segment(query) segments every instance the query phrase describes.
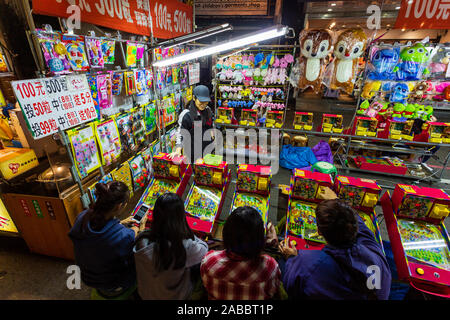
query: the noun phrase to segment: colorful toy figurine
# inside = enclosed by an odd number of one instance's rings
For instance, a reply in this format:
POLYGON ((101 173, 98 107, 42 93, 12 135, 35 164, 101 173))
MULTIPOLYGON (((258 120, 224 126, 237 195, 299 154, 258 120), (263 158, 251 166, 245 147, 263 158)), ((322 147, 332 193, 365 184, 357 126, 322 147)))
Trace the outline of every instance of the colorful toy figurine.
POLYGON ((403 116, 403 112, 404 112, 406 108, 404 104, 400 103, 395 103, 394 106, 393 115, 392 113, 392 118, 402 118, 403 116))
POLYGON ((381 81, 367 81, 364 86, 363 89, 361 96, 362 97, 365 99, 371 99, 380 89, 382 84, 381 81))
POLYGON ((88 56, 89 62, 91 68, 103 68, 104 66, 104 61, 101 42, 101 39, 97 38, 89 37, 85 37, 85 42, 88 56))
POLYGON ((377 50, 374 54, 371 59, 371 63, 373 67, 373 71, 368 73, 368 79, 373 80, 394 80, 396 74, 392 71, 397 64, 400 56, 399 52, 399 48, 387 48, 383 49, 377 50))
POLYGON ((406 81, 417 80, 421 80, 423 76, 429 74, 429 70, 427 69, 425 64, 429 60, 430 56, 428 51, 421 42, 419 42, 411 46, 404 48, 400 53, 400 62, 393 70, 396 74, 396 80, 406 81))
POLYGON ((409 119, 412 119, 414 117, 415 109, 415 105, 413 104, 407 104, 402 114, 402 117, 409 119))

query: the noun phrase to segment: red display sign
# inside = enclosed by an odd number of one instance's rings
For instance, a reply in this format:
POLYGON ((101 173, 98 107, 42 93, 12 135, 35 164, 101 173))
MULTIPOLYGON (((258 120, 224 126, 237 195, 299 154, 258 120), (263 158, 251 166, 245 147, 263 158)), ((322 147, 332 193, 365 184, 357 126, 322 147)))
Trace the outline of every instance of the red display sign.
POLYGON ((33 13, 67 18, 74 13, 73 9, 68 7, 75 4, 80 10, 80 20, 84 22, 90 23, 135 34, 150 36, 153 31, 153 37, 167 39, 183 35, 192 32, 193 16, 193 11, 192 7, 177 0, 74 0, 33 0, 33 13), (153 22, 153 29, 150 23, 153 22))
POLYGON ((402 0, 401 6, 398 15, 394 28, 399 29, 450 29, 450 0, 402 0))

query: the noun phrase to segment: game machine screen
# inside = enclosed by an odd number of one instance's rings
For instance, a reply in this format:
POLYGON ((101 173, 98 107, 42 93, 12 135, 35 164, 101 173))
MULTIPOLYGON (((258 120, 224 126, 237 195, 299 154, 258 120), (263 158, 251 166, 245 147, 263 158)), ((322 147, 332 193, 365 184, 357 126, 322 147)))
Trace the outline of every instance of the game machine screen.
POLYGON ((411 133, 413 122, 412 120, 402 121, 404 122, 397 121, 392 119, 390 124, 389 131, 389 139, 394 139, 398 140, 402 139, 411 141, 414 137, 411 133))
POLYGON ((219 107, 217 113, 218 111, 217 117, 215 122, 218 123, 223 123, 230 124, 233 122, 234 116, 234 110, 233 108, 225 107, 219 107))
POLYGON ((169 154, 165 153, 159 153, 153 157, 152 167, 153 169, 153 177, 143 193, 132 214, 133 216, 139 210, 140 206, 144 203, 149 206, 149 210, 148 220, 151 221, 153 208, 157 198, 161 195, 168 192, 178 194, 181 198, 192 173, 192 166, 184 163, 185 157, 183 156, 179 156, 169 159, 169 154))
POLYGON ((443 221, 450 214, 450 197, 441 189, 422 187, 410 185, 397 184, 391 196, 387 191, 383 196, 381 202, 398 274, 400 280, 405 281, 417 289, 427 293, 443 297, 450 298, 450 245, 449 236, 443 221))
POLYGON ((313 172, 299 169, 295 169, 291 178, 291 182, 286 223, 286 232, 285 237, 296 246, 298 250, 302 249, 315 250, 320 249, 324 246, 325 242, 324 238, 318 234, 315 212, 318 203, 324 199, 321 196, 325 187, 332 188, 332 180, 330 175, 318 172, 313 172))
POLYGON ((322 119, 322 125, 321 123, 322 132, 329 133, 342 133, 343 129, 343 117, 342 115, 330 114, 323 114, 322 119))
POLYGON ((448 123, 434 122, 429 122, 428 130, 429 134, 429 142, 436 143, 449 143, 450 139, 450 124, 448 123))
POLYGON ((397 158, 383 157, 378 157, 356 156, 354 159, 356 165, 359 169, 373 171, 384 172, 402 175, 406 174, 408 169, 407 168, 403 161, 397 158))
POLYGON ((259 112, 255 109, 242 109, 241 116, 239 123, 241 125, 256 126, 258 122, 258 117, 257 112, 259 112))
POLYGON ((271 167, 269 166, 245 165, 242 164, 238 167, 236 183, 236 190, 233 197, 231 208, 232 211, 239 207, 248 206, 255 208, 261 216, 266 228, 268 221, 268 214, 270 197, 271 167))
POLYGON ((283 116, 284 112, 282 111, 268 110, 270 111, 267 111, 266 123, 266 127, 273 128, 281 128, 283 125, 283 116))
POLYGON ((355 119, 355 125, 352 131, 352 134, 359 136, 376 137, 377 136, 377 132, 378 120, 374 118, 358 116, 355 119))
POLYGON ((374 209, 378 202, 381 192, 381 188, 375 180, 344 176, 337 176, 334 183, 334 188, 337 195, 340 200, 344 201, 356 211, 368 228, 373 233, 374 237, 381 246, 383 248, 380 230, 376 214, 374 209))
POLYGON ((223 161, 223 156, 207 155, 203 158, 197 160, 194 166, 194 182, 186 198, 185 205, 187 217, 187 221, 192 230, 203 235, 212 234, 216 219, 219 218, 226 195, 230 179, 230 173, 227 162, 223 161))
POLYGON ((309 112, 295 112, 294 120, 293 125, 294 129, 299 130, 303 130, 308 131, 312 130, 313 126, 313 113, 309 112))

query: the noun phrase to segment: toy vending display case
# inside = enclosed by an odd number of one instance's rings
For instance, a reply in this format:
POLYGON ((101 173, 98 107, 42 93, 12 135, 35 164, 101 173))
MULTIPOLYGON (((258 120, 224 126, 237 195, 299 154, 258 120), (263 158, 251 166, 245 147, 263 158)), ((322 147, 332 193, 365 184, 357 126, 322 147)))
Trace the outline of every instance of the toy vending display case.
POLYGON ((203 158, 197 160, 194 166, 194 182, 185 201, 185 206, 187 215, 186 219, 191 229, 202 234, 212 234, 216 219, 219 217, 225 199, 229 184, 230 178, 230 173, 227 162, 223 161, 221 156, 207 155, 203 158))
POLYGON ((325 241, 323 237, 318 234, 315 212, 318 203, 323 200, 321 196, 324 187, 332 188, 332 183, 331 176, 328 174, 297 169, 295 169, 291 178, 291 184, 289 196, 288 208, 286 224, 286 232, 285 237, 296 246, 298 250, 302 249, 315 250, 323 248, 325 241))
POLYGON ((357 116, 355 120, 355 126, 354 126, 352 134, 359 136, 377 137, 377 132, 378 120, 375 118, 365 117, 361 116, 357 116))
POLYGON ((293 125, 294 129, 299 130, 304 130, 308 131, 312 130, 313 126, 313 113, 309 112, 295 112, 294 120, 293 125))
POLYGON ((389 128, 389 139, 393 139, 400 140, 402 139, 411 141, 414 137, 411 133, 413 122, 412 120, 403 121, 391 120, 389 128))
POLYGON ((160 153, 154 156, 152 161, 153 175, 151 180, 141 197, 132 214, 133 217, 143 204, 144 203, 149 206, 148 221, 152 221, 152 213, 156 199, 161 195, 167 192, 177 193, 181 197, 184 192, 188 182, 192 174, 192 166, 185 163, 185 157, 181 156, 170 159, 168 153, 160 153))
POLYGON ((342 115, 330 114, 323 114, 322 119, 322 125, 321 123, 322 132, 329 133, 342 133, 343 129, 343 117, 342 115))
POLYGON ((219 107, 217 113, 218 111, 217 119, 214 121, 217 123, 223 123, 230 124, 233 122, 234 118, 234 110, 233 108, 223 107, 219 107))
POLYGON ((417 289, 430 294, 450 298, 450 241, 448 233, 443 222, 450 212, 450 197, 443 190, 409 185, 397 184, 392 195, 386 192, 382 198, 381 202, 398 274, 400 280, 406 281, 417 289))
POLYGON ((239 165, 237 172, 236 187, 236 191, 233 197, 231 208, 232 211, 239 207, 248 206, 255 208, 260 214, 266 228, 268 221, 268 216, 270 196, 270 187, 272 175, 271 174, 271 166, 243 165, 239 165))
POLYGON ((380 197, 381 190, 382 190, 375 180, 343 176, 337 176, 334 183, 334 188, 339 199, 346 202, 349 205, 354 208, 365 224, 373 233, 375 238, 381 246, 383 248, 379 224, 374 209, 377 204, 380 197))
POLYGON ((256 126, 258 122, 258 114, 257 116, 258 111, 255 109, 242 109, 241 118, 239 122, 240 125, 256 126))
POLYGON ((436 143, 450 143, 450 123, 433 122, 429 122, 428 125, 429 138, 429 142, 436 143))
POLYGON ((280 128, 283 126, 284 120, 284 112, 282 111, 267 110, 266 123, 266 127, 273 128, 280 128))

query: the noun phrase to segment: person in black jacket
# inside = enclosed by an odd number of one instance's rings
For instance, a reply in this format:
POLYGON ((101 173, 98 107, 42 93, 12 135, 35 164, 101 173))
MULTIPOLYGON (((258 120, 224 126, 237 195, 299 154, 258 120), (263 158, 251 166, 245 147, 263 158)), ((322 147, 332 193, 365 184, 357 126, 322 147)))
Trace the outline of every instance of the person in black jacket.
POLYGON ((187 108, 181 112, 178 122, 179 126, 176 136, 176 150, 170 154, 171 159, 172 157, 181 155, 183 149, 183 153, 191 163, 195 163, 195 160, 202 157, 205 149, 214 139, 214 135, 211 130, 211 141, 204 141, 204 135, 206 131, 213 128, 213 114, 207 103, 211 102, 209 89, 203 85, 197 85, 193 91, 193 99, 187 104, 187 108), (198 126, 198 132, 201 132, 201 136, 194 136, 194 130, 198 126), (190 139, 190 144, 188 139, 184 139, 189 131, 190 139), (197 151, 195 148, 197 145, 197 151))

